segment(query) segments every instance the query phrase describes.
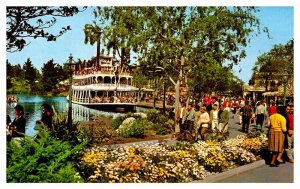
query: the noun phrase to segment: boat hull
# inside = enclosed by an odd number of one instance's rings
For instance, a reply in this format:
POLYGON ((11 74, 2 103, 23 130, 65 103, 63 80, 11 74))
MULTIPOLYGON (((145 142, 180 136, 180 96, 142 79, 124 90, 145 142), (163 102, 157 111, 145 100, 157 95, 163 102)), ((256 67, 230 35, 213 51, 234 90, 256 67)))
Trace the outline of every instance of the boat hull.
POLYGON ((116 112, 135 112, 136 110, 136 104, 130 103, 79 103, 81 102, 72 101, 72 103, 73 103, 85 106, 93 109, 100 110, 116 112))

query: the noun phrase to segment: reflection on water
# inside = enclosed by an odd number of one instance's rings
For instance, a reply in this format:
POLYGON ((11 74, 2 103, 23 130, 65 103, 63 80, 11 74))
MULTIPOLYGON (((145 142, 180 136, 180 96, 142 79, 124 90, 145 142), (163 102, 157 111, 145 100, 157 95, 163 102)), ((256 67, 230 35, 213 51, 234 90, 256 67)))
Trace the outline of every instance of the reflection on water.
MULTIPOLYGON (((41 119, 41 106, 43 103, 47 103, 53 106, 57 112, 68 112, 68 102, 66 97, 49 97, 43 96, 23 95, 17 95, 19 99, 18 103, 24 107, 24 116, 26 120, 26 131, 25 131, 27 135, 32 136, 37 132, 33 129, 37 120, 41 119)), ((72 114, 74 121, 87 121, 92 120, 94 116, 102 115, 107 116, 116 117, 116 116, 125 113, 108 112, 91 109, 81 105, 73 104, 72 107, 72 114)), ((7 114, 11 117, 12 121, 15 117, 14 112, 14 108, 15 104, 7 104, 7 114)), ((137 108, 137 112, 143 112, 147 110, 142 108, 137 108)))
POLYGON ((75 121, 84 122, 88 121, 93 120, 93 117, 96 116, 100 115, 114 117, 124 113, 111 112, 107 112, 94 109, 90 108, 80 105, 76 104, 73 104, 72 107, 72 116, 75 121))

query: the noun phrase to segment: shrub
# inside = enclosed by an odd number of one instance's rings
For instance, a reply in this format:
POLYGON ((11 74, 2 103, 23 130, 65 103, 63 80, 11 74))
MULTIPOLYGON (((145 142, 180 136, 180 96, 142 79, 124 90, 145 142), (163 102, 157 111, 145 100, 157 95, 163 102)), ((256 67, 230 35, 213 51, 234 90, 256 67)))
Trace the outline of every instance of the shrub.
POLYGON ((94 144, 95 143, 102 143, 107 141, 111 139, 116 136, 117 136, 117 132, 113 129, 111 119, 107 117, 101 116, 98 117, 97 116, 93 122, 83 123, 82 123, 78 126, 78 130, 88 139, 90 143, 94 144))
POLYGON ((20 183, 29 182, 33 183, 42 182, 83 182, 83 179, 79 175, 74 167, 73 161, 76 156, 77 152, 81 150, 85 146, 86 142, 72 147, 69 142, 64 142, 57 140, 52 137, 48 131, 41 129, 39 133, 40 138, 35 140, 29 137, 27 137, 19 143, 13 142, 9 142, 7 145, 7 182, 16 182, 20 183))
POLYGON ((78 129, 78 123, 74 123, 74 121, 70 127, 70 123, 69 125, 67 118, 67 114, 59 113, 55 112, 55 110, 54 109, 53 124, 53 129, 54 129, 51 133, 52 136, 57 139, 60 140, 69 142, 71 145, 75 145, 79 144, 87 139, 85 134, 79 130, 78 129))
POLYGON ((216 141, 217 142, 221 142, 227 140, 229 136, 229 133, 223 133, 218 131, 214 131, 214 132, 210 129, 205 133, 206 137, 206 140, 216 141))
POLYGON ((133 137, 138 137, 136 138, 142 137, 144 136, 145 126, 142 121, 136 120, 136 122, 135 120, 128 131, 128 136, 133 137))
POLYGON ((155 124, 154 128, 156 133, 156 134, 161 135, 166 135, 168 132, 167 128, 163 127, 159 124, 155 124))
POLYGON ((124 137, 143 137, 144 135, 145 130, 153 127, 153 123, 149 121, 146 119, 139 119, 131 118, 133 119, 128 118, 128 119, 124 121, 118 130, 119 134, 124 137))
POLYGON ((125 118, 125 116, 122 116, 120 115, 116 117, 112 120, 112 126, 116 131, 118 129, 124 120, 125 118))
POLYGON ((147 119, 152 122, 155 123, 157 122, 158 118, 158 114, 156 109, 151 109, 147 111, 147 119))
POLYGON ((247 133, 247 138, 255 138, 260 136, 261 134, 261 132, 259 131, 255 131, 247 133))

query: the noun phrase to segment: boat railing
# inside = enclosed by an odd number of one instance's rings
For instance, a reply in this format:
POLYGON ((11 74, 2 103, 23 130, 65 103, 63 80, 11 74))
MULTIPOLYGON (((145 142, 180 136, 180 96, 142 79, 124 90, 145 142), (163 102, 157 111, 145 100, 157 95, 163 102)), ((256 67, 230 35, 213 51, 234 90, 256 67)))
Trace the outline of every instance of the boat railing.
MULTIPOLYGON (((73 76, 74 78, 79 77, 86 77, 90 75, 103 74, 111 75, 115 75, 115 72, 111 71, 93 71, 93 72, 85 74, 73 74, 73 76)), ((126 76, 131 76, 131 73, 129 72, 123 72, 119 73, 119 76, 125 75, 126 76)))
POLYGON ((72 101, 74 102, 85 103, 93 104, 94 103, 135 103, 136 99, 134 98, 127 98, 129 99, 123 98, 119 98, 115 99, 109 98, 80 98, 72 97, 72 101))
MULTIPOLYGON (((117 86, 118 87, 122 87, 126 88, 127 87, 131 87, 131 85, 125 84, 117 84, 119 85, 108 83, 93 83, 91 84, 85 84, 87 85, 98 86, 109 87, 113 87, 117 86)), ((77 83, 78 84, 74 84, 74 86, 86 86, 84 85, 80 85, 77 83)))

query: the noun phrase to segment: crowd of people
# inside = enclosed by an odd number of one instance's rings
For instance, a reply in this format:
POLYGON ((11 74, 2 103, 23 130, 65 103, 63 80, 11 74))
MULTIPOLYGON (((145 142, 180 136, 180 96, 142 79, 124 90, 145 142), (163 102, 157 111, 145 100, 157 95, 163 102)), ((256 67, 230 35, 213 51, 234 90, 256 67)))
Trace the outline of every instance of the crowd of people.
POLYGON ((241 98, 210 98, 206 96, 202 99, 196 100, 192 98, 187 107, 185 102, 188 101, 181 97, 180 105, 175 113, 174 108, 170 110, 169 117, 174 119, 176 121, 175 132, 178 133, 187 133, 191 136, 195 137, 194 140, 206 140, 206 134, 208 131, 226 134, 230 134, 228 128, 229 125, 230 113, 233 117, 238 116, 241 127, 240 131, 244 133, 250 133, 250 125, 255 125, 255 130, 263 133, 266 129, 269 140, 269 150, 272 155, 271 165, 269 166, 276 167, 281 163, 285 162, 282 158, 283 153, 286 152, 286 156, 285 160, 291 163, 294 163, 293 152, 294 118, 294 108, 292 103, 288 103, 286 106, 278 105, 272 99, 267 106, 267 102, 261 101, 248 100, 241 98))
POLYGON ((182 133, 187 132, 191 135, 195 136, 195 140, 206 140, 206 133, 209 129, 213 132, 219 132, 228 134, 229 114, 230 111, 229 106, 226 106, 226 102, 221 104, 217 101, 212 101, 208 102, 204 99, 197 103, 190 102, 186 108, 186 102, 181 102, 179 107, 175 113, 175 120, 179 128, 175 128, 175 132, 179 132, 182 133))
POLYGON ((81 75, 96 74, 107 73, 111 74, 116 75, 116 73, 121 74, 119 73, 125 74, 129 74, 131 73, 129 69, 124 67, 120 69, 118 66, 104 66, 96 65, 82 70, 78 70, 74 71, 73 75, 81 75))
POLYGON ((127 95, 129 96, 122 96, 116 97, 118 96, 106 97, 102 97, 96 96, 91 99, 91 103, 136 103, 137 101, 137 99, 135 97, 131 96, 127 95))

